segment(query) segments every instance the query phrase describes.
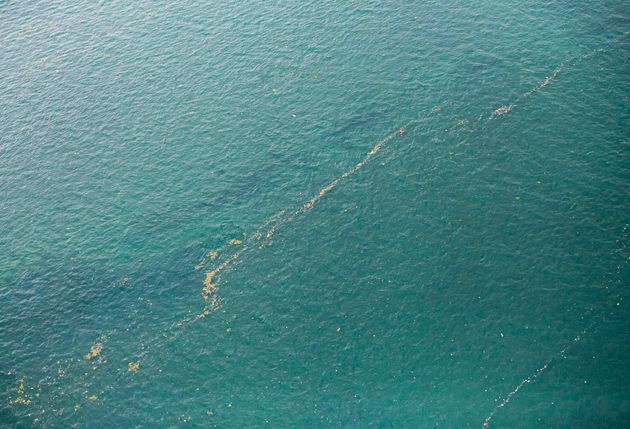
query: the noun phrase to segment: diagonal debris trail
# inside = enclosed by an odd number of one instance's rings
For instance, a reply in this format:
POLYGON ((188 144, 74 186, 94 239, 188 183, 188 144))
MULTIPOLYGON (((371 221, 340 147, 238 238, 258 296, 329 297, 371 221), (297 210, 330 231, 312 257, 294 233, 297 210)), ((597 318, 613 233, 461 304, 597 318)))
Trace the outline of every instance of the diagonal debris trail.
MULTIPOLYGON (((195 319, 201 318, 217 307, 220 301, 217 294, 218 289, 217 285, 220 273, 236 263, 248 252, 269 241, 280 227, 291 222, 297 217, 314 207, 325 195, 336 187, 341 182, 354 174, 366 165, 381 149, 385 144, 397 136, 403 136, 406 130, 405 125, 376 143, 363 159, 321 189, 300 207, 287 215, 285 209, 270 218, 247 239, 236 252, 227 257, 223 262, 213 269, 205 272, 205 276, 203 282, 204 286, 201 292, 203 298, 207 303, 201 314, 197 315, 195 319)), ((189 318, 179 323, 185 323, 193 319, 189 318)), ((197 266, 203 265, 201 261, 197 266)))
MULTIPOLYGON (((194 322, 206 316, 220 305, 221 300, 217 293, 217 283, 221 272, 236 264, 245 254, 254 249, 265 245, 282 225, 292 221, 298 216, 313 208, 322 198, 342 181, 355 173, 366 165, 382 148, 389 141, 398 135, 403 135, 407 127, 420 119, 415 119, 375 144, 362 160, 324 187, 315 195, 307 201, 299 208, 288 214, 283 210, 271 217, 257 229, 255 233, 245 240, 241 247, 214 269, 205 273, 202 295, 206 304, 202 312, 196 316, 184 319, 174 325, 177 329, 190 322, 194 322)), ((488 121, 503 114, 509 113, 516 104, 551 84, 564 68, 572 66, 571 62, 586 59, 608 50, 611 46, 625 38, 630 32, 626 32, 609 41, 599 48, 581 56, 575 56, 567 59, 558 66, 551 75, 547 77, 532 89, 518 97, 511 103, 481 115, 479 121, 485 117, 488 121)), ((487 428, 498 411, 506 406, 525 385, 533 382, 545 372, 553 362, 563 356, 574 344, 578 343, 591 326, 574 338, 569 345, 554 355, 531 375, 520 382, 501 402, 484 421, 483 427, 487 428)), ((59 374, 37 384, 39 389, 43 385, 56 386, 59 381, 72 366, 78 367, 78 362, 84 362, 82 358, 75 362, 69 361, 65 368, 59 368, 59 374)), ((149 346, 154 350, 177 338, 187 331, 183 328, 168 336, 164 330, 159 337, 149 346)), ((127 376, 127 370, 119 368, 116 372, 116 381, 122 382, 127 376)), ((63 387, 56 387, 60 391, 53 395, 51 399, 60 400, 65 394, 63 387)), ((199 269, 205 265, 206 261, 205 256, 194 268, 199 269)), ((142 356, 151 355, 143 348, 142 356)), ((43 417, 44 407, 38 415, 43 417)), ((15 374, 11 370, 6 374, 15 374)), ((114 388, 110 386, 103 391, 114 388)), ((485 126, 490 124, 486 122, 485 126)))
POLYGON ((593 325, 592 325, 580 332, 569 344, 559 351, 557 352, 531 375, 523 379, 514 389, 510 391, 485 419, 481 428, 488 428, 492 420, 498 411, 506 406, 512 399, 524 386, 533 382, 547 370, 553 362, 564 356, 569 349, 581 340, 584 335, 588 332, 593 325))

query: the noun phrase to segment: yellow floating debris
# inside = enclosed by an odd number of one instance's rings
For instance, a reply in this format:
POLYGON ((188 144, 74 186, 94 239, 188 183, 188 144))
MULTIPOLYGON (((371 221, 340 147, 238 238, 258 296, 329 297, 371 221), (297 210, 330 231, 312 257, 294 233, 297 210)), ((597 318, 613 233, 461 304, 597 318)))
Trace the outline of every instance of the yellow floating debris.
POLYGON ((19 404, 27 406, 31 403, 30 399, 27 399, 22 397, 18 397, 12 401, 10 402, 13 404, 19 404))
POLYGON ((74 408, 75 412, 76 412, 80 411, 81 407, 81 405, 79 404, 75 404, 74 408))
MULTIPOLYGON (((235 246, 242 245, 239 249, 226 258, 221 264, 217 266, 211 271, 205 273, 205 277, 203 281, 204 287, 202 290, 203 299, 210 302, 210 308, 213 310, 218 308, 221 300, 217 293, 217 287, 213 280, 218 283, 220 279, 218 275, 229 266, 233 265, 237 261, 248 251, 258 247, 264 247, 264 242, 259 246, 252 243, 263 239, 263 231, 266 230, 266 239, 270 240, 280 226, 292 221, 298 216, 311 209, 330 191, 336 187, 341 181, 352 175, 365 166, 380 150, 384 144, 395 137, 404 135, 407 131, 405 127, 401 127, 396 131, 390 134, 375 144, 362 160, 346 171, 320 190, 316 195, 312 197, 299 208, 286 216, 284 210, 273 216, 269 220, 259 227, 257 231, 249 238, 247 244, 239 239, 232 239, 228 243, 235 246)), ((197 269, 201 267, 205 261, 202 260, 195 268, 197 269)))
POLYGON ((216 285, 212 283, 213 277, 214 277, 216 273, 215 271, 205 272, 205 277, 203 282, 204 286, 202 290, 202 295, 204 300, 208 300, 211 294, 213 294, 217 289, 216 285))
POLYGON ((102 351, 103 347, 103 346, 102 342, 98 342, 92 346, 89 353, 83 356, 85 360, 90 360, 100 355, 102 351))
POLYGON ((128 367, 128 372, 135 372, 139 370, 140 366, 139 362, 129 362, 128 367))
POLYGON ((195 319, 201 319, 209 315, 210 314, 210 310, 208 307, 204 307, 203 311, 195 317, 197 318, 195 319))
MULTIPOLYGON (((26 389, 24 384, 24 380, 19 380, 19 384, 17 390, 18 395, 15 399, 9 400, 9 404, 17 404, 21 405, 26 406, 30 405, 31 401, 30 395, 26 393, 26 389)), ((41 386, 38 382, 37 387, 37 391, 35 394, 36 397, 39 397, 41 390, 41 386)), ((33 387, 28 390, 33 390, 33 387)))
POLYGON ((86 398, 87 399, 91 401, 96 401, 98 399, 96 395, 92 395, 86 398))

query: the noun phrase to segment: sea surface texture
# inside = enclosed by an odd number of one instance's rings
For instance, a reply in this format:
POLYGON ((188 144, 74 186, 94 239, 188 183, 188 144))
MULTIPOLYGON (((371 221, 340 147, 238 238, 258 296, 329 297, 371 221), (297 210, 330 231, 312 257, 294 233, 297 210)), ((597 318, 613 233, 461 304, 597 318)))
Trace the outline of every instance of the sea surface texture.
POLYGON ((337 1, 174 1, 0 0, 0 428, 365 428, 630 428, 630 4, 627 0, 337 1))

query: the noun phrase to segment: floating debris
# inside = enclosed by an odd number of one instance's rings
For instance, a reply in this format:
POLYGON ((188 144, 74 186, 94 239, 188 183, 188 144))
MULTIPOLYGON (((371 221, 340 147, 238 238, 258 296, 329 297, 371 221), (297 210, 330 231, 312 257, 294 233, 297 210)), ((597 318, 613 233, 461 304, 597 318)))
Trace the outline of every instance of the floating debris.
POLYGON ((205 257, 203 257, 199 263, 194 266, 195 271, 196 270, 199 270, 201 268, 205 265, 206 261, 205 257))
POLYGON ((562 70, 564 66, 564 61, 560 66, 556 68, 551 76, 546 77, 544 81, 539 85, 532 90, 533 91, 537 91, 543 88, 551 83, 555 78, 562 70))
POLYGON ((17 391, 18 395, 14 400, 10 401, 11 404, 17 404, 27 406, 31 403, 31 401, 25 394, 25 388, 23 380, 20 380, 17 391))
POLYGON ((128 372, 135 372, 139 370, 140 366, 139 362, 129 362, 128 367, 128 372))
MULTIPOLYGON (((326 194, 337 186, 342 181, 355 173, 366 165, 380 150, 384 144, 397 136, 403 136, 406 132, 406 127, 401 127, 376 143, 363 159, 335 179, 327 185, 320 189, 318 193, 312 197, 300 207, 291 213, 285 215, 286 210, 281 211, 267 220, 248 240, 245 245, 242 240, 236 239, 229 240, 229 244, 234 245, 243 245, 240 249, 232 254, 212 271, 206 272, 203 282, 202 296, 205 301, 211 301, 213 307, 218 307, 220 300, 216 293, 218 288, 213 281, 217 275, 235 262, 239 260, 244 253, 255 248, 252 244, 253 241, 258 241, 262 239, 262 230, 267 230, 265 237, 269 241, 273 236, 279 227, 294 220, 298 216, 313 208, 326 194)), ((205 257, 195 268, 202 266, 205 261, 205 257)), ((182 322, 188 322, 187 318, 182 322)))
POLYGON ((12 401, 11 400, 11 404, 18 404, 27 406, 31 403, 30 399, 27 399, 22 397, 18 397, 12 401))
POLYGON ((84 360, 90 360, 99 356, 102 352, 103 348, 103 344, 102 340, 98 340, 100 341, 91 346, 90 352, 85 355, 84 356, 84 360))
POLYGON ((212 251, 208 253, 208 255, 212 261, 216 260, 218 258, 219 254, 217 251, 212 251))
POLYGON ((577 343, 581 340, 586 333, 588 329, 592 328, 593 324, 591 324, 590 327, 583 330, 577 335, 562 349, 552 356, 540 367, 531 375, 525 378, 511 391, 506 395, 501 402, 497 404, 490 414, 486 418, 482 424, 482 428, 485 429, 489 427, 492 420, 499 410, 505 407, 522 388, 528 384, 532 383, 542 375, 551 365, 554 361, 564 357, 569 350, 577 343))
POLYGON ((509 104, 511 105, 502 106, 497 109, 492 113, 492 117, 499 116, 507 113, 511 111, 513 107, 513 104, 509 104))
POLYGON ((214 277, 216 273, 215 271, 205 272, 205 277, 203 281, 204 287, 202 290, 202 295, 204 300, 208 300, 209 296, 217 291, 217 287, 216 285, 212 283, 213 277, 214 277))
POLYGON ((196 319, 201 319, 209 315, 210 314, 210 310, 208 307, 204 307, 204 308, 201 313, 200 313, 196 315, 196 319))

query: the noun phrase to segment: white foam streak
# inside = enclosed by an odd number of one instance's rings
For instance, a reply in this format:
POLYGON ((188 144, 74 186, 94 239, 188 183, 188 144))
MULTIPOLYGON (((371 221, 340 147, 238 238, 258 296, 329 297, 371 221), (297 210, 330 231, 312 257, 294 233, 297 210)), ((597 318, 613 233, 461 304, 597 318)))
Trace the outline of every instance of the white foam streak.
POLYGON ((504 398, 493 410, 486 418, 483 423, 482 428, 488 428, 492 420, 498 411, 506 406, 512 399, 524 386, 533 382, 543 374, 550 366, 552 362, 564 356, 565 354, 571 347, 582 339, 584 334, 593 326, 591 325, 574 338, 570 343, 551 357, 531 375, 525 378, 512 390, 507 394, 504 398))

